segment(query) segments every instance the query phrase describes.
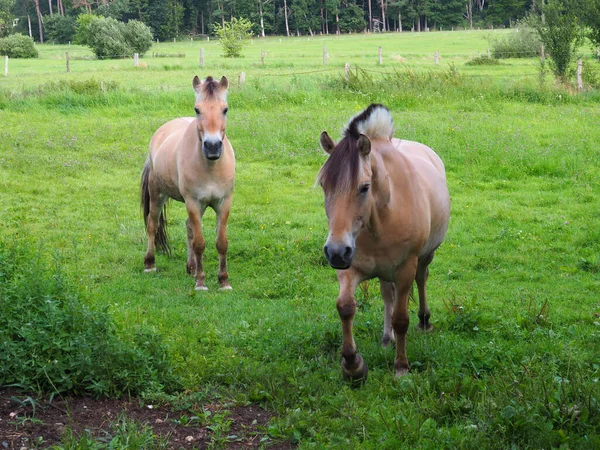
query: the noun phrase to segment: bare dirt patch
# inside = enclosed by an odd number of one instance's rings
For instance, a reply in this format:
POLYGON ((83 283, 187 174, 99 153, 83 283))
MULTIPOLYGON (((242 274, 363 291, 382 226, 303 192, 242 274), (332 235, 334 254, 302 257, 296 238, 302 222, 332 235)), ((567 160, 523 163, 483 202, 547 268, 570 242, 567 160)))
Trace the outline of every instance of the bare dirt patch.
POLYGON ((228 406, 216 404, 205 404, 198 407, 182 409, 167 405, 148 405, 134 399, 113 400, 109 399, 96 400, 84 397, 56 398, 51 402, 36 400, 34 404, 16 390, 0 388, 0 449, 47 448, 60 443, 65 430, 70 429, 76 437, 89 432, 92 436, 108 441, 115 433, 114 426, 125 417, 151 428, 153 434, 166 440, 170 449, 203 449, 218 440, 219 447, 233 449, 251 448, 290 449, 292 444, 286 442, 274 442, 268 438, 265 427, 273 415, 258 406, 228 406), (199 418, 198 411, 202 411, 199 418))

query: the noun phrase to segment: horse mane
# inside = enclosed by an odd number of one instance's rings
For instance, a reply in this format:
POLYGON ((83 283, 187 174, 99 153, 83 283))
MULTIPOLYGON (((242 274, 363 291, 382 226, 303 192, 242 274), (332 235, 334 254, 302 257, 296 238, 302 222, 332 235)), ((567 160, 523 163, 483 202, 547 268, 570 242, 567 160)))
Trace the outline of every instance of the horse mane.
POLYGON ((380 138, 389 139, 393 136, 394 130, 393 118, 388 108, 380 104, 372 104, 364 110, 350 119, 343 131, 343 137, 332 152, 318 174, 317 181, 325 191, 337 195, 349 192, 357 189, 360 164, 360 157, 357 143, 361 133, 372 139, 380 138))
POLYGON ((226 93, 221 90, 221 86, 217 80, 210 76, 209 76, 202 81, 201 86, 201 92, 198 100, 202 101, 216 99, 221 99, 226 102, 226 93))

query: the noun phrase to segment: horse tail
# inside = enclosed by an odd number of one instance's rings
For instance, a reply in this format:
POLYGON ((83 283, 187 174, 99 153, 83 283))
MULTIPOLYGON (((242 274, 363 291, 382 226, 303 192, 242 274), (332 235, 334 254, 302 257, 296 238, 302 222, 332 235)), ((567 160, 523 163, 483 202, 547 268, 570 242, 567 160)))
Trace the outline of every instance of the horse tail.
MULTIPOLYGON (((149 177, 152 163, 150 157, 148 157, 142 170, 140 189, 140 201, 143 214, 143 218, 146 232, 148 228, 148 219, 150 208, 149 177)), ((158 249, 166 254, 170 254, 171 252, 168 241, 167 228, 166 205, 165 204, 159 217, 159 225, 155 237, 155 244, 158 249)))

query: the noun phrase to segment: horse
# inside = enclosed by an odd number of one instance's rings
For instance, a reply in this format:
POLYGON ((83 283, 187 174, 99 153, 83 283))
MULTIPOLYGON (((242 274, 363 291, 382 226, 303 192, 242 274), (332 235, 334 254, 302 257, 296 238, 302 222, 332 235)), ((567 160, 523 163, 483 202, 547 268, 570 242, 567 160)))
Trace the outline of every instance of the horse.
POLYGON ((357 351, 352 332, 352 325, 356 310, 355 290, 362 281, 378 277, 384 304, 384 330, 382 342, 383 347, 396 339, 395 376, 405 375, 410 370, 406 352, 406 335, 409 325, 408 301, 413 282, 418 286, 419 308, 419 329, 426 331, 432 330, 425 288, 431 262, 447 231, 450 212, 450 200, 443 161, 432 149, 421 143, 393 138, 395 124, 388 108, 380 104, 372 104, 363 111, 351 118, 344 130, 342 139, 336 144, 325 130, 320 134, 320 144, 329 155, 319 172, 317 182, 322 186, 329 233, 323 250, 328 263, 336 269, 340 289, 336 304, 342 327, 342 372, 345 379, 354 383, 366 381, 368 367, 363 358, 357 351))
POLYGON ((219 257, 218 281, 221 289, 231 289, 227 267, 227 253, 228 243, 226 231, 232 200, 235 176, 235 157, 233 149, 225 133, 228 108, 227 99, 228 80, 223 76, 219 82, 209 76, 201 81, 196 75, 192 82, 196 97, 194 108, 196 117, 181 117, 163 124, 152 136, 149 147, 149 155, 144 165, 141 177, 141 204, 148 237, 148 245, 144 260, 145 272, 155 271, 155 245, 166 253, 170 253, 166 230, 166 203, 170 198, 184 203, 188 214, 187 223, 187 272, 195 275, 195 290, 207 290, 202 260, 206 245, 202 232, 202 217, 208 205, 215 211, 217 218, 217 231, 216 246, 219 257))

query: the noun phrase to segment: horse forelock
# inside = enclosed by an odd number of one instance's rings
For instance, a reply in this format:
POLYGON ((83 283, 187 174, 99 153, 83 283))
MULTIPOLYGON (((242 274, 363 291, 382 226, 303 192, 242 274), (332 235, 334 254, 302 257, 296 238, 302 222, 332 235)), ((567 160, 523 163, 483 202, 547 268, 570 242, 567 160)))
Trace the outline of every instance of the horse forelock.
POLYGON ((328 195, 332 198, 357 190, 359 179, 358 181, 360 166, 360 157, 357 143, 358 139, 353 136, 345 136, 337 145, 321 169, 317 178, 317 182, 321 185, 326 195, 328 195))
POLYGON ((197 98, 198 101, 219 100, 226 102, 226 91, 222 89, 218 81, 209 76, 201 82, 201 86, 200 93, 198 93, 197 98))
POLYGON ((370 106, 350 119, 350 120, 343 132, 343 136, 351 136, 358 139, 362 133, 371 139, 380 138, 389 139, 393 136, 394 130, 394 124, 392 116, 388 108, 381 104, 371 104, 370 106))

